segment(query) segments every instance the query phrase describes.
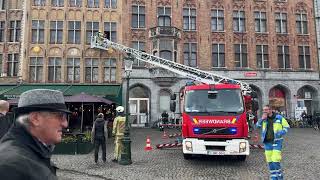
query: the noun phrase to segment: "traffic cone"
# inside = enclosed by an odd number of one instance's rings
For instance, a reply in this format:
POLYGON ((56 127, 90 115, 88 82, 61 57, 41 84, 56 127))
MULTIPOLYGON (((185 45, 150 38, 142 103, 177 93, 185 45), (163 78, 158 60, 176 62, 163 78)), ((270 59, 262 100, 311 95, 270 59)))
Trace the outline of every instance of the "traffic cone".
POLYGON ((167 139, 168 137, 167 133, 166 132, 165 130, 162 137, 163 139, 167 139))
POLYGON ((145 151, 149 151, 152 150, 150 138, 148 137, 147 136, 146 145, 144 149, 145 151))

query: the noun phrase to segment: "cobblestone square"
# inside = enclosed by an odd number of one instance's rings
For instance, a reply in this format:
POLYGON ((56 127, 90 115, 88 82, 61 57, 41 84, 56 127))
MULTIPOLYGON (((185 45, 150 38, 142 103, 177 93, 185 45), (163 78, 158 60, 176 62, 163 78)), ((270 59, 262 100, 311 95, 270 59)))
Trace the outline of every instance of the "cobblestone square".
MULTIPOLYGON (((131 133, 132 143, 132 158, 133 164, 128 166, 124 166, 111 162, 113 151, 113 141, 110 139, 107 145, 107 163, 103 164, 101 160, 97 165, 94 162, 93 153, 85 155, 54 155, 53 160, 59 167, 58 175, 60 179, 75 179, 79 180, 83 179, 94 179, 131 180, 140 179, 149 180, 172 179, 194 180, 215 179, 242 180, 268 179, 268 169, 264 157, 264 151, 261 149, 251 149, 251 154, 245 162, 239 162, 232 158, 218 157, 198 157, 192 160, 184 160, 182 154, 182 150, 178 148, 167 150, 161 150, 155 149, 155 145, 159 143, 174 141, 174 139, 162 139, 163 133, 155 129, 132 129, 131 133), (152 145, 154 149, 148 153, 143 150, 146 143, 146 136, 150 136, 152 145)), ((319 179, 320 165, 320 137, 320 133, 308 128, 301 129, 292 128, 285 139, 282 164, 284 171, 285 179, 303 179, 314 180, 319 179)))

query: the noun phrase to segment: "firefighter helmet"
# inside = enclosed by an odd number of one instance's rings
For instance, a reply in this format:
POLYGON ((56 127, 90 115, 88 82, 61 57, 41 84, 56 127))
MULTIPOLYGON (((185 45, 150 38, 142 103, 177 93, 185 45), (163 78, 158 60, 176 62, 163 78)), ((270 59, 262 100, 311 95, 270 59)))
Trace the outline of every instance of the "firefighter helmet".
POLYGON ((118 106, 116 109, 117 112, 119 113, 124 112, 124 107, 122 106, 118 106))

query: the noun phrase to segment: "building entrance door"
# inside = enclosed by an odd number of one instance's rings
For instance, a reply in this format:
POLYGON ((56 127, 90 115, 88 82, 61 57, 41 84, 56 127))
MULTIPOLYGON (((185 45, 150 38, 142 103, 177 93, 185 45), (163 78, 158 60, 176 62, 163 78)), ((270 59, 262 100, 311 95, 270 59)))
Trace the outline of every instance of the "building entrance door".
POLYGON ((149 98, 131 98, 129 99, 130 115, 130 122, 132 127, 145 127, 146 125, 149 121, 149 98))

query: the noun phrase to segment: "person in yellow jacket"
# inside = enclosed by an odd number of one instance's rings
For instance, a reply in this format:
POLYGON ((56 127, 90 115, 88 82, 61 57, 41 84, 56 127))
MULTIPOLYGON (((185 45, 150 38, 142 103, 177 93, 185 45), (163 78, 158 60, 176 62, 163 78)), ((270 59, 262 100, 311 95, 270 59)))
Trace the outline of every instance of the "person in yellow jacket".
POLYGON ((282 116, 278 114, 272 112, 271 106, 267 105, 263 107, 263 113, 262 118, 258 121, 256 125, 257 127, 262 129, 261 138, 261 139, 264 144, 266 160, 269 166, 270 175, 270 179, 273 180, 282 180, 284 179, 281 166, 280 164, 282 157, 282 149, 283 137, 286 133, 287 135, 288 130, 290 127, 286 119, 282 116))
POLYGON ((114 157, 113 162, 118 162, 116 161, 120 160, 121 153, 123 149, 123 147, 122 140, 124 136, 125 126, 125 120, 126 120, 124 116, 124 107, 120 106, 116 108, 116 110, 118 115, 114 120, 113 124, 113 128, 112 135, 115 136, 115 142, 114 157))

